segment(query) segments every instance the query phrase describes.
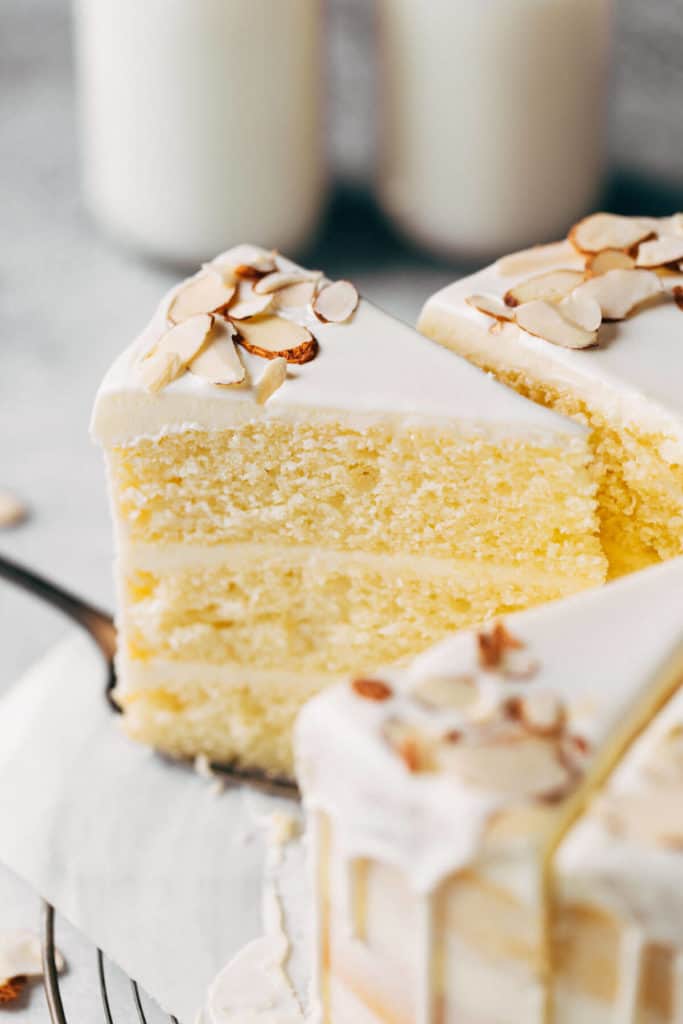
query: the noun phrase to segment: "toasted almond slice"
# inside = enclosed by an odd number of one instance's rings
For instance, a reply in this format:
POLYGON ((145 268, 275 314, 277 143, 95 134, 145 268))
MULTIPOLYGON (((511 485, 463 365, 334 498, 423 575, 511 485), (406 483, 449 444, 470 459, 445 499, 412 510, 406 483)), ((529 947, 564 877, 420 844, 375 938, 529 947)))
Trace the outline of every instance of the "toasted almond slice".
POLYGON ((504 302, 509 307, 516 307, 524 303, 539 299, 550 301, 558 301, 575 289, 584 279, 583 271, 561 269, 535 276, 519 283, 508 290, 504 296, 504 302))
POLYGON ((261 295, 255 294, 251 279, 241 279, 238 284, 235 294, 228 308, 228 316, 232 319, 240 320, 249 318, 266 312, 271 307, 273 295, 261 295))
POLYGON ((258 280, 254 285, 254 291, 258 294, 269 294, 286 287, 308 281, 316 281, 323 276, 321 271, 309 271, 296 269, 294 270, 278 270, 268 274, 258 280))
MULTIPOLYGON (((0 978, 14 979, 19 976, 38 977, 43 974, 41 951, 41 942, 39 936, 28 930, 9 930, 0 932, 0 978)), ((59 951, 55 950, 55 962, 59 972, 63 971, 65 964, 64 958, 59 951)))
POLYGON ((566 318, 558 306, 542 300, 534 300, 518 307, 516 311, 516 321, 519 327, 530 334, 541 338, 555 345, 572 349, 584 349, 597 344, 597 332, 586 331, 566 318))
POLYGON ((312 309, 317 318, 323 322, 336 323, 346 322, 354 314, 359 302, 359 293, 351 282, 344 280, 340 280, 323 286, 314 297, 312 304, 312 309))
POLYGON ((304 326, 278 316, 268 315, 236 323, 238 340, 247 351, 255 355, 270 359, 281 356, 291 363, 304 363, 314 359, 318 349, 317 341, 308 329, 304 326))
POLYGON ((665 235, 653 240, 644 242, 639 246, 636 263, 639 268, 652 268, 661 267, 676 263, 683 258, 683 236, 673 235, 665 235))
POLYGON ((217 320, 209 342, 189 364, 189 371, 215 385, 228 385, 242 383, 245 379, 246 373, 233 339, 236 332, 230 323, 222 320, 217 320))
POLYGON ((480 312, 493 317, 499 321, 514 321, 514 314, 509 306, 504 305, 499 299, 489 296, 474 294, 465 299, 466 303, 480 312))
POLYGON ((581 294, 581 287, 574 292, 565 297, 559 304, 559 308, 563 315, 586 331, 597 331, 602 321, 602 312, 599 303, 589 295, 581 294))
POLYGON ((653 233, 652 225, 645 220, 601 212, 589 216, 576 223, 569 232, 568 237, 577 250, 583 253, 595 253, 607 249, 628 251, 653 233))
POLYGON ((430 708, 441 709, 462 709, 475 702, 478 696, 478 692, 474 676, 466 674, 452 675, 435 675, 423 677, 412 687, 411 694, 416 700, 430 708))
POLYGON ((381 680, 373 678, 358 678, 352 681, 351 686, 355 694, 360 697, 374 701, 382 701, 390 699, 393 695, 393 690, 390 685, 381 680))
POLYGON ((614 269, 631 269, 635 267, 636 263, 635 258, 626 252, 614 249, 606 249, 594 254, 589 255, 586 262, 586 268, 591 274, 596 276, 607 272, 614 269))
POLYGON ((234 272, 234 268, 229 263, 221 263, 217 261, 213 261, 202 264, 202 270, 207 273, 216 275, 220 281, 229 286, 236 284, 236 276, 234 272))
POLYGON ((520 719, 529 731, 538 735, 549 736, 558 734, 562 729, 566 714, 562 703, 556 695, 546 690, 537 690, 520 699, 520 719))
POLYGON ((662 291, 663 287, 660 278, 651 271, 636 269, 614 269, 591 279, 576 289, 571 298, 577 302, 587 299, 595 300, 601 309, 603 320, 622 320, 639 305, 662 291))
POLYGON ((279 355, 267 363, 261 376, 256 385, 255 393, 258 404, 264 404, 268 399, 285 381, 287 374, 287 360, 279 355))
POLYGON ((207 340, 214 326, 214 316, 209 314, 199 313, 173 326, 162 335, 149 353, 147 358, 167 352, 177 355, 184 365, 188 364, 199 352, 207 340))
POLYGON ((0 979, 0 1007, 12 1002, 19 998, 24 991, 28 983, 28 979, 24 974, 4 979, 0 979))
POLYGON ((272 304, 274 309, 303 309, 311 304, 315 295, 317 288, 317 281, 305 281, 281 288, 272 295, 272 304))
POLYGON ((13 527, 18 525, 24 521, 28 516, 28 510, 26 505, 15 495, 9 491, 4 490, 0 490, 0 529, 13 527))
POLYGON ((678 212, 673 214, 671 218, 671 227, 672 233, 679 235, 683 235, 683 212, 678 212))
POLYGON ((488 742, 474 745, 469 743, 441 744, 438 750, 438 762, 442 769, 453 772, 472 785, 487 790, 512 796, 535 796, 539 798, 565 790, 570 785, 570 774, 558 758, 554 742, 545 737, 522 732, 519 737, 499 737, 488 742))
POLYGON ((232 268, 235 275, 240 278, 249 279, 258 279, 277 270, 277 254, 274 250, 269 253, 256 254, 250 261, 236 265, 232 268))
POLYGON ((190 280, 176 295, 169 306, 168 318, 171 323, 178 324, 199 313, 220 313, 227 309, 235 291, 235 285, 231 283, 226 283, 218 274, 205 272, 190 280))
POLYGON ((683 310, 683 286, 675 286, 672 291, 672 294, 675 302, 679 309, 683 310))
POLYGON ((514 275, 546 271, 553 269, 571 269, 582 270, 584 265, 584 259, 567 240, 537 246, 508 255, 499 259, 495 265, 497 271, 502 275, 514 275))

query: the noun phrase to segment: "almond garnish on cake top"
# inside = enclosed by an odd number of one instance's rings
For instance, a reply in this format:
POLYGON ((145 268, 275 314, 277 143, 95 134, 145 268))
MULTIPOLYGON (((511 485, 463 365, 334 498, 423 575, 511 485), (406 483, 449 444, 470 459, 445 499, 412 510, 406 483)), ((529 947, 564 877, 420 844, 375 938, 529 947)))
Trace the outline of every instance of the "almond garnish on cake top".
POLYGON ((366 675, 318 696, 301 711, 296 732, 297 770, 312 831, 318 914, 318 993, 325 1010, 345 1008, 331 1017, 338 1024, 352 1024, 359 999, 362 1006, 412 1006, 413 1020, 466 1019, 544 1024, 552 990, 552 878, 554 851, 638 734, 676 690, 683 676, 683 558, 590 592, 452 636, 400 669, 366 675))
POLYGON ((683 552, 683 350, 679 309, 683 304, 683 214, 660 218, 622 216, 599 212, 574 225, 565 241, 506 256, 489 267, 436 293, 425 303, 418 326, 423 333, 504 380, 526 396, 588 424, 600 487, 601 536, 613 577, 683 552))

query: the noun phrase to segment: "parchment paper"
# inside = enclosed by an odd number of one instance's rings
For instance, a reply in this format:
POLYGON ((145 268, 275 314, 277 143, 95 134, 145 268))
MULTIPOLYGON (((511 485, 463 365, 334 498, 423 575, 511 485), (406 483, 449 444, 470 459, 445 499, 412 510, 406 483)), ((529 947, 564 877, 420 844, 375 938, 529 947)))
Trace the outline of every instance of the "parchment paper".
POLYGON ((0 701, 0 860, 29 884, 145 988, 162 1007, 185 1024, 192 1024, 211 981, 233 955, 262 932, 261 905, 266 840, 258 822, 274 811, 298 812, 295 803, 233 788, 218 795, 212 783, 185 766, 170 763, 125 738, 103 697, 104 675, 101 659, 87 637, 75 633, 45 658, 0 701))

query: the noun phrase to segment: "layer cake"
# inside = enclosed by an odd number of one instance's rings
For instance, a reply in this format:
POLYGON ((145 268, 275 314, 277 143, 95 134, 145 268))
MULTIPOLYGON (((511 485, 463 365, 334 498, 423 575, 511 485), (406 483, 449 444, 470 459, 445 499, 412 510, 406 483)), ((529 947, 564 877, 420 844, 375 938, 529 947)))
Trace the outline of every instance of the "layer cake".
POLYGON ((165 296, 149 325, 108 371, 96 399, 91 430, 105 451, 116 535, 120 641, 117 694, 129 734, 176 756, 204 755, 277 773, 291 774, 291 729, 295 714, 308 697, 353 672, 410 657, 458 627, 598 584, 606 574, 596 518, 596 490, 585 429, 526 400, 362 300, 348 282, 333 283, 262 249, 243 245, 227 252, 165 296))
POLYGON ((517 253, 436 293, 425 304, 418 325, 422 332, 497 376, 527 396, 589 425, 600 478, 601 535, 613 576, 683 553, 683 214, 661 219, 596 214, 575 225, 566 241, 517 253))
MULTIPOLYGON (((316 985, 323 1024, 510 1024, 558 1021, 603 1021, 571 1010, 554 1016, 554 979, 561 979, 575 933, 571 894, 554 900, 555 892, 566 893, 567 847, 560 849, 560 886, 554 882, 555 850, 634 739, 683 682, 683 559, 677 559, 582 595, 513 616, 482 629, 462 631, 417 657, 408 667, 353 680, 313 699, 302 711, 297 726, 297 765, 310 827, 314 866, 316 985)), ((626 879, 637 901, 638 870, 626 879)), ((609 1020, 624 1024, 637 1018, 615 1014, 609 1020)), ((611 961, 611 978, 622 967, 611 961)))

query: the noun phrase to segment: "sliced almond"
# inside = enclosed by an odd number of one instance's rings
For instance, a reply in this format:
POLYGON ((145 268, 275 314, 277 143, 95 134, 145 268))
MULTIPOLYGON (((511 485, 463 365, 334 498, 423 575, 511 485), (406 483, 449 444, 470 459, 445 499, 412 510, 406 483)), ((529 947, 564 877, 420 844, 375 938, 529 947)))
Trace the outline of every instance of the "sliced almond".
POLYGON ((586 330, 566 318, 558 306, 541 300, 537 300, 518 307, 516 311, 516 322, 520 328, 530 334, 541 338, 553 344, 570 349, 584 349, 597 344, 597 332, 586 330))
POLYGON ((28 979, 24 974, 4 979, 0 979, 0 1006, 6 1005, 18 999, 24 991, 28 983, 28 979))
POLYGON ((340 280, 323 286, 314 297, 312 304, 313 313, 323 322, 342 323, 350 319, 359 304, 359 293, 351 282, 344 280, 340 280))
POLYGON ((429 743, 428 739, 416 726, 396 718, 390 718, 382 725, 382 735, 402 761, 407 769, 412 773, 430 769, 432 765, 431 749, 436 745, 429 743))
POLYGON ((315 295, 317 288, 317 281, 305 281, 281 288, 271 296, 272 304, 275 309, 303 309, 311 304, 315 295))
POLYGON ((636 269, 614 269, 591 279, 577 288, 571 298, 578 302, 587 299, 595 300, 601 309, 602 317, 607 320, 622 320, 639 305, 663 291, 663 287, 660 278, 651 271, 636 269))
POLYGON ((254 291, 258 294, 269 294, 277 291, 283 288, 309 281, 316 281, 323 276, 321 271, 308 271, 295 269, 293 270, 275 271, 264 276, 257 281, 254 285, 254 291))
POLYGON ((584 279, 584 272, 576 270, 556 270, 533 277, 519 283, 507 291, 504 296, 504 302, 509 307, 516 307, 522 304, 538 299, 549 301, 558 301, 574 290, 584 279))
POLYGON ((563 727, 566 715, 563 704, 556 695, 546 690, 536 690, 520 699, 520 719, 529 731, 541 736, 549 736, 558 734, 563 727))
POLYGON ((304 326, 274 315, 268 315, 241 322, 237 324, 239 342, 246 350, 255 355, 270 359, 281 356, 291 363, 306 363, 314 358, 318 349, 317 341, 308 329, 304 326))
POLYGON ((259 296, 254 290, 252 280, 244 279, 239 281, 235 294, 228 308, 227 314, 231 319, 240 320, 245 319, 262 314, 268 310, 272 304, 273 296, 268 294, 259 296))
POLYGON ((636 263, 639 268, 652 268, 663 267, 683 259, 683 236, 671 235, 665 235, 653 240, 644 242, 639 246, 636 263))
POLYGON ((503 276, 539 272, 556 268, 583 269, 584 259, 567 240, 537 246, 508 255, 499 259, 495 265, 496 270, 503 276))
POLYGON ((0 490, 0 529, 13 527, 18 525, 24 521, 28 516, 28 510, 26 505, 15 495, 9 491, 4 490, 0 490))
POLYGON ((186 364, 175 352, 160 352, 149 357, 139 364, 138 373, 140 382, 146 390, 152 393, 159 392, 184 372, 186 364))
POLYGON ((471 675, 461 674, 459 675, 440 675, 428 676, 418 681, 412 689, 411 694, 416 700, 430 708, 439 709, 462 709, 475 702, 478 696, 478 692, 475 680, 471 675))
POLYGON ((258 279, 277 270, 277 252, 256 254, 251 260, 232 266, 233 273, 238 277, 246 279, 258 279))
POLYGON ((683 235, 683 212, 676 212, 670 219, 670 229, 673 234, 679 235, 683 235))
POLYGON ((611 249, 606 249, 590 255, 587 259, 586 266, 587 270, 593 275, 603 274, 611 270, 618 269, 631 269, 635 267, 636 263, 635 258, 628 253, 621 250, 611 249))
POLYGON ((235 284, 226 282, 218 273, 205 272, 190 280, 176 295, 169 306, 168 318, 171 323, 178 324, 197 314, 204 313, 221 313, 226 310, 235 292, 235 284))
MULTIPOLYGON (((41 942, 39 936, 27 930, 9 930, 0 932, 0 978, 14 978, 18 976, 39 977, 43 974, 41 948, 41 942)), ((63 971, 65 964, 64 959, 57 949, 55 955, 55 960, 58 971, 63 971)))
POLYGON ((482 629, 476 635, 478 661, 481 668, 486 669, 497 669, 501 667, 505 656, 509 651, 524 650, 524 643, 508 631, 503 622, 496 622, 488 629, 482 629))
POLYGON ((215 385, 229 385, 241 383, 245 380, 246 373, 233 339, 235 334, 234 328, 228 322, 217 319, 208 344, 189 364, 189 370, 194 374, 215 385))
POLYGON ((467 304, 485 314, 493 317, 499 321, 514 321, 514 315, 509 306, 503 304, 499 299, 493 297, 476 294, 467 297, 465 300, 467 304))
POLYGON ((672 293, 675 302, 679 309, 683 310, 683 286, 674 286, 672 293))
POLYGON ((393 697, 393 691, 391 686, 381 680, 370 678, 360 678, 354 680, 351 684, 352 689, 357 696, 374 701, 383 701, 393 697))
POLYGON ((570 241, 581 253, 595 253, 607 249, 628 251, 646 238, 652 235, 652 226, 647 221, 614 214, 601 212, 586 217, 573 226, 568 235, 570 241))
POLYGON ((233 267, 230 264, 213 261, 211 262, 202 264, 202 270, 208 273, 216 274, 221 281, 227 285, 235 285, 236 281, 233 267))
POLYGON ((439 745, 438 762, 442 770, 451 771, 473 786, 500 794, 509 798, 530 797, 544 798, 551 794, 566 792, 571 780, 569 772, 558 758, 554 743, 544 737, 527 734, 514 737, 497 737, 485 743, 473 744, 464 742, 439 745))
POLYGON ((594 298, 587 294, 582 294, 581 290, 583 285, 574 292, 564 298, 559 304, 559 308, 563 315, 586 331, 594 332, 598 330, 602 320, 602 311, 600 306, 594 298))
POLYGON ((267 363, 261 376, 256 385, 255 392, 257 404, 264 404, 268 399, 285 381, 287 374, 287 360, 282 357, 277 357, 267 363))

